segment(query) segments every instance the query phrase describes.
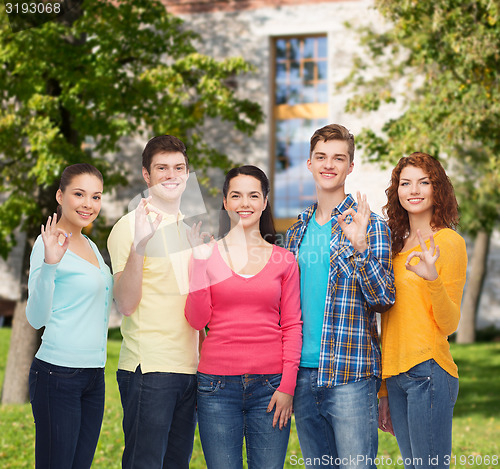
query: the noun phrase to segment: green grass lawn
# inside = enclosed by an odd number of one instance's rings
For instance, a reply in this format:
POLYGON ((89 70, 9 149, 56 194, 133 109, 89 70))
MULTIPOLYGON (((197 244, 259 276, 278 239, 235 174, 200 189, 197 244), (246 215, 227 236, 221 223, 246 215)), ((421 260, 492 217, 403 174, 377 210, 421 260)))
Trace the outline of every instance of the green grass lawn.
MULTIPOLYGON (((452 468, 464 467, 500 469, 500 463, 498 459, 500 452, 500 343, 491 342, 466 346, 452 344, 452 353, 458 365, 460 374, 460 390, 458 400, 455 408, 452 468)), ((106 369, 106 407, 101 434, 92 468, 107 469, 119 469, 123 442, 121 427, 121 408, 118 389, 115 379, 120 343, 116 333, 112 333, 108 345, 108 361, 106 369)), ((30 404, 0 407, 0 469, 34 467, 34 427, 30 404)), ((402 465, 397 465, 397 460, 400 455, 395 438, 379 431, 379 468, 390 467, 402 469, 402 465), (388 464, 388 458, 392 459, 392 464, 388 464)), ((292 431, 289 444, 286 468, 302 467, 296 463, 301 454, 295 428, 292 423, 292 431)), ((0 384, 3 378, 10 336, 10 329, 0 328, 0 384)), ((202 469, 205 465, 198 434, 196 436, 191 468, 202 469)))

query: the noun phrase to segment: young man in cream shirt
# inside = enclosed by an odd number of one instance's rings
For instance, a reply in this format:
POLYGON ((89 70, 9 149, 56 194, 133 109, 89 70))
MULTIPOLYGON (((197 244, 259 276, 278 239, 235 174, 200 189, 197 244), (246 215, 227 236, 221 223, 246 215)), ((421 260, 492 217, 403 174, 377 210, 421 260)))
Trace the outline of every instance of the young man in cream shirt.
POLYGON ((195 403, 196 399, 196 372, 198 363, 199 333, 188 324, 183 313, 186 299, 187 269, 190 252, 180 211, 180 203, 189 175, 188 159, 185 146, 178 138, 168 135, 151 138, 142 154, 142 173, 150 195, 141 201, 136 209, 120 219, 113 228, 108 240, 114 276, 114 297, 118 310, 124 315, 121 328, 123 339, 117 373, 123 411, 123 427, 125 439, 122 467, 126 469, 189 468, 196 423, 195 403))

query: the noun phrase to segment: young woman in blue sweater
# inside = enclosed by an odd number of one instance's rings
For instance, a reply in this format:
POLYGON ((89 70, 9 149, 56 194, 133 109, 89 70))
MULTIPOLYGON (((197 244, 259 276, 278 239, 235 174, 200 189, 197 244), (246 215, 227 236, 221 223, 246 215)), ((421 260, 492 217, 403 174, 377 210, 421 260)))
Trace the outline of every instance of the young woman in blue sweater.
POLYGON ((104 410, 104 372, 109 312, 112 300, 112 275, 95 245, 81 230, 94 221, 99 214, 103 187, 102 174, 90 164, 74 164, 63 171, 56 199, 59 204, 58 213, 49 218, 34 244, 30 260, 29 293, 26 314, 29 322, 36 330, 45 327, 41 345, 32 363, 29 380, 30 398, 36 429, 35 459, 37 468, 64 469, 87 469, 91 466, 99 436, 104 410))

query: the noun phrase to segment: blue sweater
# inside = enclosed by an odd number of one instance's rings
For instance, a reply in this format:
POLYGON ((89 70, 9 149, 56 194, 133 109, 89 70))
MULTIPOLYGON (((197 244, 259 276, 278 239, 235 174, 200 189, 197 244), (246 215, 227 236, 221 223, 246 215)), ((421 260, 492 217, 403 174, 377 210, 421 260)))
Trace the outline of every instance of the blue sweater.
POLYGON ((89 239, 90 244, 96 255, 99 263, 99 268, 80 257, 68 249, 59 264, 45 264, 44 259, 44 244, 40 235, 34 245, 30 260, 30 273, 28 283, 29 294, 26 311, 29 323, 36 329, 45 326, 41 345, 35 356, 41 360, 57 365, 78 368, 91 368, 104 367, 106 360, 107 333, 109 314, 112 301, 112 286, 113 282, 109 267, 105 264, 95 244, 89 239))

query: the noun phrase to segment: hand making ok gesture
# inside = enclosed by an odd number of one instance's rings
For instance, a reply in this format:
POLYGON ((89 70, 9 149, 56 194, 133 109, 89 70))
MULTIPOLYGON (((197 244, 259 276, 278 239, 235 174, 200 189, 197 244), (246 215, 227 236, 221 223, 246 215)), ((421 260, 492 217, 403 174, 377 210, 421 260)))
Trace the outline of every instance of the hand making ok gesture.
POLYGON ((405 265, 406 269, 411 271, 426 280, 435 280, 438 276, 435 264, 440 254, 439 247, 435 245, 434 239, 432 233, 430 236, 430 245, 428 249, 419 229, 417 230, 417 234, 421 248, 421 251, 413 251, 408 256, 405 265), (415 265, 411 265, 410 262, 416 256, 420 261, 415 265))
POLYGON ((366 236, 370 215, 370 208, 365 194, 361 195, 359 191, 357 192, 358 208, 357 212, 351 207, 342 213, 338 218, 338 222, 346 237, 357 251, 362 253, 367 249, 368 245, 367 246, 366 236), (352 219, 349 224, 345 221, 347 216, 351 215, 352 219))
POLYGON ((62 229, 57 227, 57 214, 54 213, 53 216, 49 216, 46 225, 41 227, 41 236, 44 244, 45 252, 45 263, 50 264, 54 264, 59 263, 66 252, 69 245, 69 239, 71 235, 62 229), (61 245, 59 240, 62 235, 65 239, 61 245))

